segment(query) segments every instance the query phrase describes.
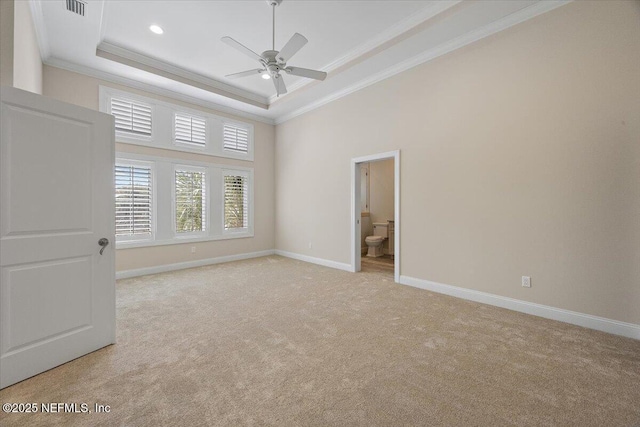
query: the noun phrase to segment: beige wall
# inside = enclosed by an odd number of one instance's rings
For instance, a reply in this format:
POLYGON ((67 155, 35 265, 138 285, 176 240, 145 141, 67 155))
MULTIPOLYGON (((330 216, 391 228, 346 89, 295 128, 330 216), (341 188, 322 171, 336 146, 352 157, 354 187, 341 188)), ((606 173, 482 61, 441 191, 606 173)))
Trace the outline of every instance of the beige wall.
POLYGON ((54 67, 44 66, 44 95, 64 101, 97 110, 99 106, 99 85, 104 85, 196 109, 254 124, 255 151, 254 162, 242 161, 124 144, 116 144, 117 151, 152 155, 221 164, 226 164, 254 168, 255 193, 254 198, 254 238, 248 238, 203 242, 118 250, 116 254, 116 270, 121 271, 197 260, 273 249, 275 240, 274 231, 274 126, 237 117, 137 90, 132 89, 54 67), (191 246, 196 246, 196 253, 192 254, 190 250, 191 246))
POLYGON ((25 90, 42 94, 42 64, 34 26, 29 3, 25 0, 1 0, 0 5, 0 86, 13 86, 25 90))
MULTIPOLYGON (((370 207, 371 223, 385 223, 389 220, 394 220, 394 160, 392 159, 370 162, 370 207)), ((383 250, 385 254, 389 254, 389 239, 383 243, 383 250)))
POLYGON ((370 163, 370 214, 373 222, 386 222, 394 219, 394 159, 388 159, 370 163))
POLYGON ((276 247, 282 250, 345 263, 350 263, 350 158, 401 149, 401 274, 623 321, 640 325, 640 2, 574 2, 457 51, 392 77, 276 127, 276 247), (522 275, 532 275, 532 289, 521 288, 522 275))
POLYGON ((14 37, 14 0, 2 0, 0 3, 0 86, 13 86, 13 59, 14 37))
POLYGON ((24 0, 18 0, 14 2, 14 29, 13 70, 13 86, 25 90, 41 94, 42 92, 42 74, 43 66, 42 64, 33 21, 28 1, 24 0))

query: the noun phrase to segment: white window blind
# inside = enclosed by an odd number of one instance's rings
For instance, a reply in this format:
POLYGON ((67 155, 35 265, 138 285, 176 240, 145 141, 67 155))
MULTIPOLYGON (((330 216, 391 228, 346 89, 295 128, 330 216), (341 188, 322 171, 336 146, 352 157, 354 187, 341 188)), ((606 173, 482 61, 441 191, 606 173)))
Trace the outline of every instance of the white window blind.
POLYGON ((175 170, 175 206, 176 232, 183 233, 202 232, 206 230, 206 203, 205 172, 201 172, 188 170, 175 170))
POLYGON ((151 107, 148 105, 116 98, 111 98, 111 113, 115 118, 115 126, 117 130, 139 135, 151 136, 152 126, 152 120, 151 107))
POLYGON ((248 228, 249 218, 248 205, 249 207, 248 196, 248 180, 246 176, 225 175, 224 178, 224 226, 225 230, 240 229, 244 229, 248 228))
POLYGON ((223 127, 223 146, 224 150, 228 150, 239 153, 248 153, 248 148, 249 140, 248 129, 225 123, 223 127))
POLYGON ((206 124, 205 120, 200 118, 182 114, 175 114, 175 141, 195 145, 204 148, 206 143, 206 124))
POLYGON ((150 168, 127 165, 115 165, 115 232, 116 236, 138 236, 143 237, 152 235, 152 172, 150 168))

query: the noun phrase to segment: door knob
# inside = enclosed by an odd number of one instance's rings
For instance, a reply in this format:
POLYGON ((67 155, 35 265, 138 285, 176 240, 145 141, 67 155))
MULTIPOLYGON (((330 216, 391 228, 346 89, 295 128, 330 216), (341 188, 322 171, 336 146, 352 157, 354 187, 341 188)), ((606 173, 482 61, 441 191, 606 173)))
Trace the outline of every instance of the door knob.
POLYGON ((100 255, 102 255, 104 250, 109 243, 109 240, 106 238, 100 238, 98 242, 99 246, 101 246, 100 255))

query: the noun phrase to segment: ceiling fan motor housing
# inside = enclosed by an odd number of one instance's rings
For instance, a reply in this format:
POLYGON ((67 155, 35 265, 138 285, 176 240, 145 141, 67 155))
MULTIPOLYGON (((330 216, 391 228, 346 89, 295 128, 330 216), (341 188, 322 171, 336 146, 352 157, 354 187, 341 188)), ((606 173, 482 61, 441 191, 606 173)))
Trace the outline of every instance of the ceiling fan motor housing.
POLYGON ((286 64, 284 63, 279 63, 276 58, 276 55, 280 52, 273 50, 267 50, 262 53, 262 62, 265 67, 268 71, 270 75, 274 76, 278 74, 280 70, 282 70, 286 64))

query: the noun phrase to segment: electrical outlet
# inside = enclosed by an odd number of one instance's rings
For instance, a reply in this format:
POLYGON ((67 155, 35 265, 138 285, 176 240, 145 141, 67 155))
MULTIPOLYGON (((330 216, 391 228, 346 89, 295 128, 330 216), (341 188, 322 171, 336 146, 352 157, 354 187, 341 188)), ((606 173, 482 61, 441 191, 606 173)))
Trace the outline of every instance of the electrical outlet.
POLYGON ((530 288, 531 286, 531 277, 527 276, 522 276, 522 287, 530 288))
POLYGON ((195 253, 196 253, 196 246, 191 246, 190 250, 192 254, 195 253))
POLYGON ((308 245, 309 249, 312 249, 313 247, 312 241, 311 243, 310 241, 308 245))

